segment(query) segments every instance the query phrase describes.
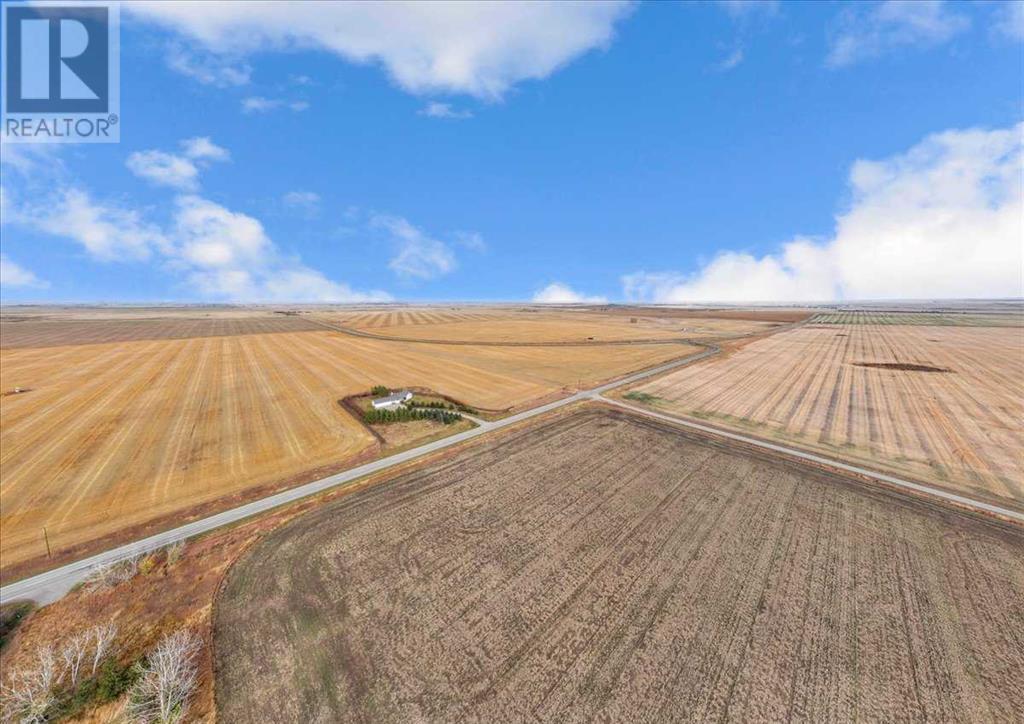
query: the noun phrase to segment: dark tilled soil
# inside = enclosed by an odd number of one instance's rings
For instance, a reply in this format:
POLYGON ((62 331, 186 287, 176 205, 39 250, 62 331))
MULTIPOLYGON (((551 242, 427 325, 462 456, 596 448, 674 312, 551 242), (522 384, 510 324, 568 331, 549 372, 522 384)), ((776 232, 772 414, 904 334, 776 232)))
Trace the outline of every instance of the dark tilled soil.
POLYGON ((299 518, 258 544, 229 574, 214 612, 219 718, 231 722, 434 721, 648 721, 730 719, 1011 721, 1024 717, 1024 539, 1020 530, 691 437, 652 421, 612 412, 584 412, 522 432, 429 470, 388 482, 299 518))
POLYGON ((907 371, 928 372, 947 373, 953 371, 947 368, 929 365, 912 363, 859 362, 854 362, 854 366, 869 368, 899 371, 907 371))

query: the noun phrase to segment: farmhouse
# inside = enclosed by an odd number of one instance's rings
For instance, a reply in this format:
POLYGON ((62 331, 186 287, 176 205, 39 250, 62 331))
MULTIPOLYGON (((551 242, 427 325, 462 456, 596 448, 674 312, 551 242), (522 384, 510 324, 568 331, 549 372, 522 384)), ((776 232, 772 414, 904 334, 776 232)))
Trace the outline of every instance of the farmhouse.
POLYGON ((376 409, 395 407, 411 399, 413 395, 410 391, 400 391, 381 398, 373 399, 372 404, 373 408, 376 409))

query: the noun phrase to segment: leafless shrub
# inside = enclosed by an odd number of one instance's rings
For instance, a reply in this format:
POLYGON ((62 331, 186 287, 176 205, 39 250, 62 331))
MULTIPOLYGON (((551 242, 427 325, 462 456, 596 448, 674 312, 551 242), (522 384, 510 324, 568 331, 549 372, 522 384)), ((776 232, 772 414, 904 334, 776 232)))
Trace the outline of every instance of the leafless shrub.
POLYGON ((108 653, 117 634, 117 626, 111 623, 100 625, 96 625, 87 631, 91 638, 93 643, 93 654, 91 670, 91 675, 95 675, 100 663, 108 653))
POLYGON ((138 573, 141 556, 136 555, 131 557, 110 563, 104 563, 93 566, 85 580, 86 590, 93 591, 114 587, 132 578, 138 573))
POLYGON ((2 713, 4 721, 16 721, 22 724, 36 724, 46 721, 49 712, 55 701, 54 689, 59 679, 58 665, 52 649, 48 647, 42 647, 37 650, 35 663, 29 667, 18 670, 9 675, 9 684, 2 689, 3 699, 2 713))
POLYGON ((196 686, 198 671, 196 659, 202 645, 200 637, 188 629, 182 629, 164 637, 147 659, 139 679, 131 691, 126 708, 128 720, 148 724, 168 724, 179 721, 185 716, 190 698, 196 686))
POLYGON ((74 687, 77 683, 82 663, 86 658, 87 652, 92 640, 91 632, 81 632, 65 641, 60 651, 63 667, 59 678, 67 677, 71 686, 74 687))
POLYGON ((186 545, 186 541, 182 540, 169 545, 165 548, 166 554, 166 560, 168 565, 172 565, 178 561, 183 553, 186 545))

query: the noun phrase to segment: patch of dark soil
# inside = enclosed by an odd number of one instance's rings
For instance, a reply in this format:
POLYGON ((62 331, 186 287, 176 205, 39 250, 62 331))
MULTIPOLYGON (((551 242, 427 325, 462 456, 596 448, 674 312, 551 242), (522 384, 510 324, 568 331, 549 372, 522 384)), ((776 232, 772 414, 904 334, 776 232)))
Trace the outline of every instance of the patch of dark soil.
POLYGON ((855 366, 870 368, 900 371, 932 372, 937 373, 949 373, 954 371, 950 369, 923 364, 909 363, 857 362, 853 362, 855 366))

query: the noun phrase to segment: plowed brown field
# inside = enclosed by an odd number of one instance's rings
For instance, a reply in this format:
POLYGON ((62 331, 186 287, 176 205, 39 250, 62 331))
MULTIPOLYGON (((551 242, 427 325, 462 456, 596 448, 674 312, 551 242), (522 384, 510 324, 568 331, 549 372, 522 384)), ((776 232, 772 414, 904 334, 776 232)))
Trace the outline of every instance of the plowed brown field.
POLYGON ((969 491, 1024 501, 1024 327, 912 326, 855 324, 840 326, 807 326, 755 341, 728 355, 687 367, 636 388, 660 399, 654 403, 667 411, 703 418, 718 424, 782 439, 840 458, 969 491))
POLYGON ((234 722, 356 721, 808 721, 1019 721, 1024 715, 1024 539, 1020 530, 934 507, 830 476, 685 435, 659 424, 618 413, 585 412, 526 430, 435 468, 363 491, 298 518, 259 543, 231 570, 214 611, 219 718, 234 722))
POLYGON ((547 342, 625 341, 651 339, 706 338, 768 330, 782 323, 771 319, 760 319, 755 311, 746 319, 705 317, 688 315, 678 317, 637 312, 633 315, 587 310, 470 307, 466 308, 415 308, 395 310, 376 310, 330 315, 326 318, 351 328, 383 336, 435 340, 460 340, 476 342, 547 342))
POLYGON ((351 464, 355 457, 376 454, 375 440, 337 401, 377 384, 427 387, 478 408, 496 410, 518 406, 697 351, 685 345, 640 345, 592 348, 473 348, 385 342, 320 331, 6 349, 0 355, 0 386, 6 392, 22 386, 30 391, 0 397, 0 568, 45 554, 44 525, 51 545, 59 549, 86 542, 136 525, 255 488, 286 483, 351 464))

